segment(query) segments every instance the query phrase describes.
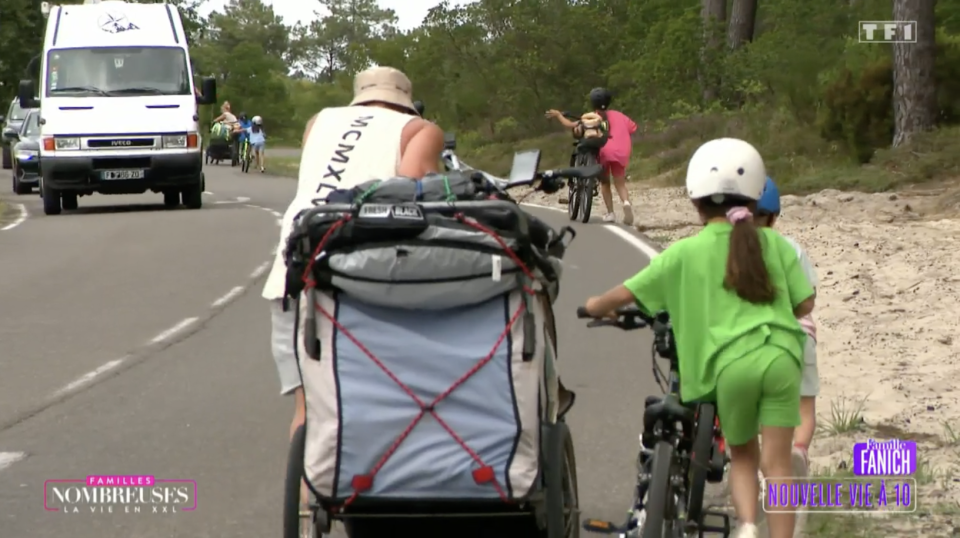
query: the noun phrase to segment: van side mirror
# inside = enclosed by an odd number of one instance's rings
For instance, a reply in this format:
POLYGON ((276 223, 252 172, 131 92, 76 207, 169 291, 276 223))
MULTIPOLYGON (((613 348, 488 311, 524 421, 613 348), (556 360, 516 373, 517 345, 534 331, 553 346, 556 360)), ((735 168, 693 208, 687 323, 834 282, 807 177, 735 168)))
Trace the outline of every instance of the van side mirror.
POLYGON ((8 129, 3 131, 2 138, 9 141, 18 141, 20 137, 16 131, 12 129, 8 129))
POLYGON ((449 150, 456 150, 456 137, 454 133, 448 133, 450 132, 444 134, 444 149, 449 150))
POLYGON ((196 100, 197 104, 203 105, 214 104, 217 102, 217 96, 216 79, 212 77, 202 77, 200 86, 201 90, 199 95, 196 100))
POLYGON ((22 80, 19 82, 18 93, 19 106, 24 109, 39 108, 39 100, 35 98, 36 94, 36 90, 34 82, 31 80, 22 80))

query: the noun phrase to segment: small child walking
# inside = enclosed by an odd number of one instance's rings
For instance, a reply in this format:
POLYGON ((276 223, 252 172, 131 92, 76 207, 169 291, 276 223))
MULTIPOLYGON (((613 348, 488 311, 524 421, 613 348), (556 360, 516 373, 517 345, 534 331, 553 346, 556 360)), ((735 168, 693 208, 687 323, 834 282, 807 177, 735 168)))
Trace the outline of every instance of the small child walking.
MULTIPOLYGON (((756 148, 741 139, 718 139, 707 142, 696 151, 688 164, 686 186, 690 202, 704 226, 698 234, 675 242, 632 277, 602 295, 588 299, 584 308, 595 318, 611 316, 616 308, 635 303, 649 314, 668 311, 677 341, 681 398, 685 402, 714 401, 731 454, 730 489, 740 526, 734 534, 735 538, 759 538, 758 471, 775 487, 792 486, 792 449, 796 425, 800 425, 800 391, 806 335, 798 320, 813 311, 815 294, 796 257, 794 246, 770 227, 757 227, 754 219, 767 177, 763 160, 756 148)), ((796 518, 793 513, 771 512, 766 515, 770 538, 793 538, 796 518)))
MULTIPOLYGON (((800 405, 801 425, 796 428, 792 456, 792 465, 794 476, 801 477, 806 476, 809 471, 808 451, 815 432, 816 422, 816 399, 819 394, 819 380, 816 349, 816 326, 811 313, 797 319, 807 335, 804 352, 804 366, 800 394, 800 405)), ((766 182, 764 191, 757 203, 757 213, 755 220, 757 227, 773 227, 780 215, 781 210, 779 190, 773 180, 768 177, 766 182)), ((792 237, 784 236, 793 246, 797 253, 800 265, 815 293, 818 286, 818 277, 812 261, 804 249, 792 237)))

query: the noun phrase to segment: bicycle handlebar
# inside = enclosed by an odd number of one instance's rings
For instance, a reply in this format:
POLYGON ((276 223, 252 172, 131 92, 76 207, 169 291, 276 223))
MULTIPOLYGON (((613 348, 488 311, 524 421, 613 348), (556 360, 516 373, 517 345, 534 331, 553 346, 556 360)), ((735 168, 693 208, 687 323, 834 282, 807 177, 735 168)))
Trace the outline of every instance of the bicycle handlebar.
POLYGON ((577 307, 577 317, 581 319, 593 319, 588 323, 588 327, 612 326, 626 331, 638 329, 654 325, 658 321, 659 316, 650 316, 641 311, 635 304, 617 309, 615 312, 617 316, 617 319, 601 318, 596 318, 588 313, 585 306, 577 307))

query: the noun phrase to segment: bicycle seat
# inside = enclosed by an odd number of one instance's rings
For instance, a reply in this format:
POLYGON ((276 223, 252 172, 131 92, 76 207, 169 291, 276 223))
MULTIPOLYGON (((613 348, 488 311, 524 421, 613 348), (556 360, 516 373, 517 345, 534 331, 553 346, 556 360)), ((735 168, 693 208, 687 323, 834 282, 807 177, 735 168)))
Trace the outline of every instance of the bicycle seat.
POLYGON ((556 170, 555 173, 557 176, 568 177, 572 177, 580 179, 591 178, 599 176, 603 171, 603 166, 598 164, 595 164, 587 166, 556 170))
POLYGON ((644 431, 652 432, 657 422, 665 423, 673 421, 678 421, 686 423, 692 422, 695 415, 692 409, 683 405, 676 397, 668 396, 661 399, 658 403, 653 403, 645 408, 643 415, 644 419, 644 431))

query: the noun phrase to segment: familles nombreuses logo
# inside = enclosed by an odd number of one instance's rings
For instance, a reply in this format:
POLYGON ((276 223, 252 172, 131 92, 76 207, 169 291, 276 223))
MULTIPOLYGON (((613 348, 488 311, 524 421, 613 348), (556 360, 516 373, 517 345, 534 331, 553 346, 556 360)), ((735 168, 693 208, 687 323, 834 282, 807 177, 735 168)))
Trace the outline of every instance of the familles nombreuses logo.
POLYGON ((92 475, 82 479, 58 479, 44 481, 44 508, 48 511, 69 514, 98 513, 109 514, 117 513, 140 514, 173 514, 197 510, 197 484, 195 480, 177 479, 158 479, 153 476, 137 475, 92 475))

